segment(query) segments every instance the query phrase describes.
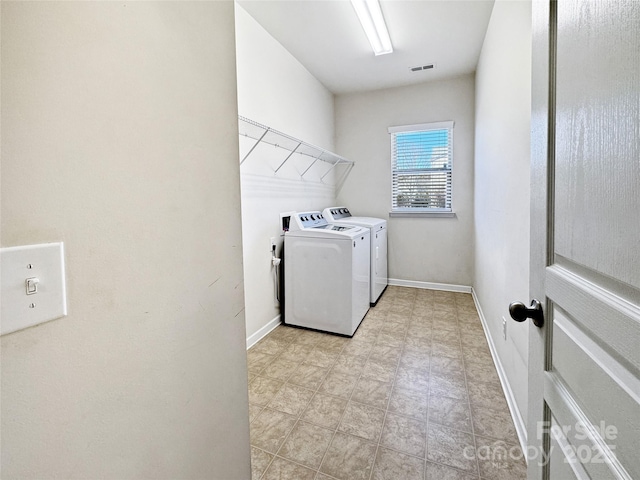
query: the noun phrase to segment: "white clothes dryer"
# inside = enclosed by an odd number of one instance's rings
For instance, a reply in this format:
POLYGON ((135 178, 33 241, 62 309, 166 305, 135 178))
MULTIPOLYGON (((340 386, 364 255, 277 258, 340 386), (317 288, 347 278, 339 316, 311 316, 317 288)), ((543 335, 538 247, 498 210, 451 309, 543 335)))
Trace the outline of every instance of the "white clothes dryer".
POLYGON ((370 252, 370 305, 374 306, 387 286, 388 282, 387 243, 387 221, 379 218, 352 216, 347 207, 330 207, 323 210, 323 215, 329 223, 354 225, 369 228, 371 233, 370 238, 371 243, 370 252))
POLYGON ((319 211, 291 214, 284 240, 284 280, 285 292, 284 299, 285 307, 284 323, 343 335, 352 336, 368 311, 369 305, 369 281, 370 231, 366 228, 343 224, 335 225, 328 222, 319 211))

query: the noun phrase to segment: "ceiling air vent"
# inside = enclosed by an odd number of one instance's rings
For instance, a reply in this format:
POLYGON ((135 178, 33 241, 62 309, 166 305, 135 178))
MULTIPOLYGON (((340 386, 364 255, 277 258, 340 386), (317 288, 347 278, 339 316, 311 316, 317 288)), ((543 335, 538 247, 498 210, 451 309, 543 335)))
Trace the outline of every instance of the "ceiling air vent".
POLYGON ((413 72, 418 72, 418 71, 434 69, 435 68, 435 64, 429 64, 425 65, 410 67, 410 70, 413 72))

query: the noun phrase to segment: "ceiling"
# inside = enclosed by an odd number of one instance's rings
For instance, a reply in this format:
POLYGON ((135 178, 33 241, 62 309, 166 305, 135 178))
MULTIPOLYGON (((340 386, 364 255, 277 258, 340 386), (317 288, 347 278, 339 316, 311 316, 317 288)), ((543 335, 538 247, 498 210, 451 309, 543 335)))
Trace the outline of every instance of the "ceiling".
POLYGON ((394 49, 393 53, 375 57, 349 0, 238 0, 239 4, 278 41, 315 77, 335 94, 402 86, 471 73, 475 70, 493 6, 493 0, 380 0, 394 49), (435 63, 435 69, 412 72, 410 67, 435 63))

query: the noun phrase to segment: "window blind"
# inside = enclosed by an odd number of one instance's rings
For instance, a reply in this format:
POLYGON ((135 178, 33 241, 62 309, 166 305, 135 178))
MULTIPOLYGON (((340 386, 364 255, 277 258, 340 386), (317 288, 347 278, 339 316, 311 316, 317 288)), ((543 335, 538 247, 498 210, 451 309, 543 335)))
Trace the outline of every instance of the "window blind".
POLYGON ((452 212, 452 146, 453 122, 440 122, 431 124, 412 125, 388 128, 391 136, 392 176, 392 211, 408 212, 427 211, 452 212))

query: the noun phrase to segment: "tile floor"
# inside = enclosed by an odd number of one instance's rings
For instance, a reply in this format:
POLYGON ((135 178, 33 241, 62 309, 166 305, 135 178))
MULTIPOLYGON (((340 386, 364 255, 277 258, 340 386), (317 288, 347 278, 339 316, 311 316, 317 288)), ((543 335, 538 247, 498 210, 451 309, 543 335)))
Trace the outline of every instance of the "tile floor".
POLYGON ((375 308, 370 310, 352 339, 281 325, 248 351, 249 389, 253 479, 330 480, 469 480, 473 479, 510 480, 526 478, 525 468, 515 431, 471 295, 389 286, 375 308))

